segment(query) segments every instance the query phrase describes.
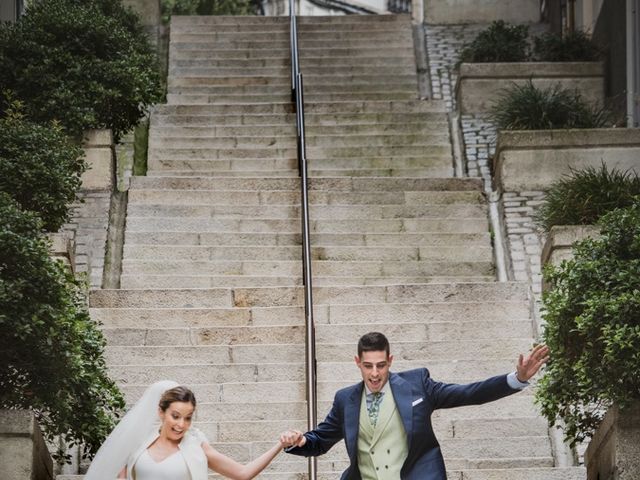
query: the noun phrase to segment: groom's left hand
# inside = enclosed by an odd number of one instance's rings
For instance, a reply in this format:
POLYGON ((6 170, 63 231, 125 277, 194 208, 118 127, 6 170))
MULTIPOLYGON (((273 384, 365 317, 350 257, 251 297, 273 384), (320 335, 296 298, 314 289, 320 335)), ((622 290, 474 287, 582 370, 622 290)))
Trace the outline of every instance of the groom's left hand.
POLYGON ((526 357, 520 353, 517 366, 517 376, 518 380, 524 383, 531 379, 548 360, 549 358, 549 349, 546 345, 541 344, 534 346, 534 349, 526 357))

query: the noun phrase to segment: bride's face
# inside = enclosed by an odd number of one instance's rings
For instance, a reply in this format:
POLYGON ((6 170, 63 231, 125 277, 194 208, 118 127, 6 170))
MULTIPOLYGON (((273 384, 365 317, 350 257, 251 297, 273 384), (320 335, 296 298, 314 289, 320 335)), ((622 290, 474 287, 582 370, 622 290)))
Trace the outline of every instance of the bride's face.
POLYGON ((165 411, 160 410, 159 414, 162 424, 160 434, 171 440, 176 441, 180 441, 183 437, 186 431, 190 428, 195 408, 190 402, 172 402, 165 411))

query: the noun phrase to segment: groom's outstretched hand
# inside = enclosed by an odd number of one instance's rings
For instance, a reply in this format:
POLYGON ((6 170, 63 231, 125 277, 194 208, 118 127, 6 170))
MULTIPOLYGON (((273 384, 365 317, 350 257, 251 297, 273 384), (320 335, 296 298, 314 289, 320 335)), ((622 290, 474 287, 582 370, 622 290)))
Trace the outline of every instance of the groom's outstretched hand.
POLYGON ((520 382, 526 382, 536 374, 539 370, 549 359, 549 348, 543 344, 539 344, 534 347, 530 354, 525 357, 524 355, 520 354, 517 366, 517 377, 520 382))
POLYGON ((280 442, 283 448, 298 447, 302 447, 306 442, 306 438, 301 431, 294 430, 284 431, 280 436, 280 442))

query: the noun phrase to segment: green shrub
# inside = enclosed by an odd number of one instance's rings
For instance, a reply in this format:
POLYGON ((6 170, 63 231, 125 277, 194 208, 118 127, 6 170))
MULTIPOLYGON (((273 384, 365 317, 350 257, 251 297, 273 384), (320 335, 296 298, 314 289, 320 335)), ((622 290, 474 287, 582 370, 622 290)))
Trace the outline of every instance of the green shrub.
POLYGON ((479 33, 475 39, 469 44, 465 46, 461 52, 460 57, 461 62, 477 63, 486 62, 522 62, 527 60, 529 56, 528 49, 528 27, 523 25, 511 25, 502 21, 494 21, 489 28, 479 33))
MULTIPOLYGON (((136 15, 129 9, 125 9, 119 0, 40 0, 30 4, 25 14, 14 24, 4 23, 0 27, 0 91, 9 91, 24 103, 26 116, 35 121, 57 120, 73 136, 80 137, 83 130, 90 128, 111 128, 116 139, 135 125, 148 105, 161 98, 156 56, 136 15)), ((1 108, 9 108, 5 99, 1 108)))
POLYGON ((536 398, 551 426, 561 418, 565 424, 565 437, 572 445, 592 435, 607 409, 614 403, 623 408, 635 399, 640 399, 640 202, 631 207, 610 212, 600 219, 602 239, 588 239, 575 244, 573 260, 563 262, 560 267, 546 269, 545 276, 553 288, 543 296, 543 315, 546 322, 544 341, 550 347, 552 355, 536 393, 536 398))
POLYGON ((161 6, 162 10, 162 19, 164 23, 168 23, 172 15, 249 15, 255 13, 255 4, 254 0, 162 0, 161 6))
POLYGON ((602 53, 596 44, 591 40, 587 34, 581 31, 569 32, 563 36, 551 33, 547 33, 535 38, 533 52, 534 58, 539 61, 559 62, 594 61, 599 60, 602 55, 602 53))
POLYGON ((595 224, 602 215, 615 209, 627 207, 634 203, 634 197, 640 196, 640 177, 632 171, 622 172, 615 169, 609 171, 604 163, 599 169, 589 167, 583 170, 575 171, 553 183, 546 193, 545 199, 536 216, 536 221, 545 231, 549 231, 552 226, 559 225, 582 225, 595 224))
POLYGON ((172 15, 196 15, 200 0, 162 0, 161 3, 162 19, 163 23, 168 23, 172 15))
POLYGON ((115 384, 108 378, 103 356, 105 341, 96 324, 90 319, 85 298, 86 287, 61 263, 50 258, 48 243, 43 235, 40 219, 33 212, 24 212, 6 193, 0 193, 0 332, 0 408, 29 408, 34 410, 47 438, 51 440, 57 435, 70 444, 84 444, 87 453, 94 453, 113 427, 114 416, 124 407, 124 401, 115 384))
POLYGON ((200 0, 198 8, 198 14, 203 15, 249 15, 255 13, 256 9, 256 2, 253 0, 200 0))
POLYGON ((57 125, 41 125, 26 121, 14 113, 0 120, 0 192, 5 192, 18 202, 23 209, 33 211, 41 217, 45 230, 56 231, 68 220, 69 206, 75 199, 81 184, 81 174, 86 169, 82 149, 71 141, 57 125))
POLYGON ((610 122, 609 114, 603 109, 592 106, 585 102, 578 92, 562 88, 558 85, 544 89, 536 88, 530 80, 527 84, 519 85, 515 84, 503 91, 494 103, 490 113, 492 120, 498 129, 515 130, 533 130, 583 128, 599 128, 607 126, 610 122))

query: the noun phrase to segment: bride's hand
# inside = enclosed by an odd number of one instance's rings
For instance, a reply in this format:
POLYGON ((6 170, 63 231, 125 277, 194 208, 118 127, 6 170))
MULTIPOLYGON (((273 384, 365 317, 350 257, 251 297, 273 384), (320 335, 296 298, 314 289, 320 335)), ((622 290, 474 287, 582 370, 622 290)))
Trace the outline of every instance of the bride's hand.
POLYGON ((283 448, 287 448, 295 446, 298 447, 302 447, 306 442, 306 438, 301 431, 294 430, 290 430, 283 432, 280 436, 280 443, 283 448))

